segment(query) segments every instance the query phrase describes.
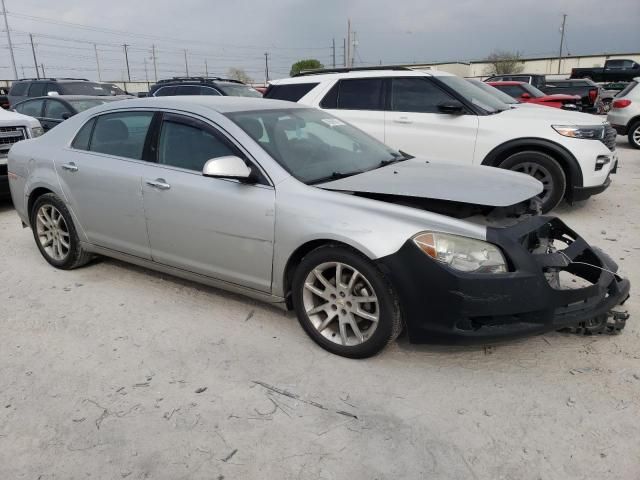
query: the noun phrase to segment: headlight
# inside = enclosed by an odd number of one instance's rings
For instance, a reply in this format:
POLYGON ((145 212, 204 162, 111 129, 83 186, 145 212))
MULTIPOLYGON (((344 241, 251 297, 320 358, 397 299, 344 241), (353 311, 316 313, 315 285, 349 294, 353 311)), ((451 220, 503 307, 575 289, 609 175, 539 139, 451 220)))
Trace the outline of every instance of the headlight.
POLYGON ((552 125, 552 128, 561 135, 568 137, 583 139, 595 139, 599 140, 604 138, 605 129, 604 125, 587 126, 565 125, 552 125))
POLYGON ((475 273, 500 273, 507 272, 507 267, 505 259, 498 247, 486 242, 456 235, 434 232, 426 232, 416 235, 412 241, 426 254, 437 261, 445 264, 456 270, 475 273))
POLYGON ((31 132, 32 138, 35 138, 40 136, 44 134, 44 131, 42 127, 33 127, 32 129, 31 127, 31 132))

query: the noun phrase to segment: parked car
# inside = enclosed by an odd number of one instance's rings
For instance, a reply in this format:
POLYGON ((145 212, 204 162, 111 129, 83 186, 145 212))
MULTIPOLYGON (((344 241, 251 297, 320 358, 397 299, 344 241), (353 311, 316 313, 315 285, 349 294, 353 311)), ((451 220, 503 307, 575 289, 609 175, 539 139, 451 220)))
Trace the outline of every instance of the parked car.
POLYGON ((156 97, 165 96, 200 95, 227 96, 256 97, 262 97, 262 94, 250 86, 236 80, 220 78, 204 77, 175 77, 173 78, 159 81, 150 87, 148 95, 156 97))
POLYGON ((425 161, 394 150, 339 119, 321 111, 287 102, 248 98, 176 97, 138 99, 103 105, 78 114, 44 136, 12 147, 9 160, 11 194, 20 219, 32 229, 36 245, 47 262, 63 270, 86 264, 94 254, 102 254, 295 309, 301 326, 316 343, 335 354, 357 358, 377 354, 406 327, 411 342, 453 343, 489 342, 581 325, 596 330, 621 330, 626 316, 607 314, 628 297, 629 281, 614 274, 618 266, 600 250, 591 246, 556 217, 516 215, 532 211, 541 183, 522 174, 482 166, 468 167, 425 161), (581 277, 590 286, 581 288, 561 282, 560 271, 581 277), (599 268, 584 268, 586 262, 599 268))
POLYGON ((532 85, 521 82, 508 81, 502 82, 486 82, 490 85, 520 101, 526 103, 533 103, 550 107, 579 111, 582 109, 581 98, 576 95, 565 95, 561 94, 553 95, 547 95, 532 85))
POLYGON ((42 135, 43 131, 42 127, 36 119, 10 111, 4 110, 0 110, 0 198, 7 198, 9 195, 9 185, 7 165, 7 156, 9 151, 13 145, 20 141, 42 135))
POLYGON ((69 95, 67 96, 56 96, 40 97, 23 101, 15 104, 13 109, 19 113, 33 117, 38 119, 45 132, 78 113, 93 107, 109 102, 121 100, 124 97, 90 96, 79 96, 69 95))
POLYGON ((628 59, 612 59, 605 61, 604 67, 584 68, 573 68, 571 74, 571 78, 589 78, 596 82, 606 82, 629 81, 635 77, 640 76, 640 65, 635 61, 628 59))
POLYGON ((548 80, 543 90, 544 94, 551 95, 562 94, 576 96, 580 97, 582 111, 589 113, 601 113, 605 107, 601 87, 590 79, 575 79, 571 80, 548 80))
POLYGON ((104 96, 111 96, 111 91, 107 89, 101 84, 84 79, 68 78, 47 78, 43 79, 23 79, 14 81, 9 92, 9 101, 12 106, 21 101, 34 97, 38 97, 50 95, 81 95, 104 96))
POLYGON ((0 107, 3 109, 8 109, 10 108, 10 104, 8 98, 8 88, 0 88, 0 107))
POLYGON ((491 76, 485 79, 485 82, 510 81, 521 82, 529 84, 543 91, 546 84, 546 76, 543 74, 503 74, 501 75, 497 75, 491 76))
POLYGON ((619 135, 627 135, 630 145, 635 148, 640 149, 640 77, 637 77, 622 91, 617 95, 612 103, 612 107, 608 114, 608 120, 615 129, 619 135))
POLYGON ((520 107, 530 107, 543 108, 537 104, 522 102, 518 100, 498 89, 492 86, 487 83, 476 78, 467 78, 466 80, 475 86, 479 88, 489 94, 493 96, 497 99, 513 108, 520 107))
POLYGON ((113 83, 105 82, 99 82, 101 86, 110 92, 111 95, 116 96, 130 96, 134 96, 122 89, 117 85, 113 83))
POLYGON ((610 182, 609 174, 616 171, 615 130, 602 120, 591 115, 548 108, 512 108, 463 79, 441 71, 418 71, 400 68, 392 69, 348 69, 337 72, 309 74, 273 82, 264 97, 286 99, 326 110, 364 130, 394 148, 431 159, 466 164, 497 166, 530 174, 544 183, 544 190, 540 195, 543 211, 551 211, 564 197, 571 202, 583 200, 606 189, 610 182))

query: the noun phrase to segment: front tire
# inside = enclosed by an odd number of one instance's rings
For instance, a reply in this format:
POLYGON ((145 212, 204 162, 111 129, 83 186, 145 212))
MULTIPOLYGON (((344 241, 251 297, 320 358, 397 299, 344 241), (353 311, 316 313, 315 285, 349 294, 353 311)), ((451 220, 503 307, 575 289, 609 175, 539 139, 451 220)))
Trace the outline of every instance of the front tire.
POLYGON ((630 144, 633 148, 640 149, 640 121, 633 124, 630 128, 628 134, 628 139, 630 144))
POLYGON ((547 213, 557 206, 562 200, 566 191, 567 183, 565 174, 559 163, 551 156, 541 152, 533 151, 522 151, 511 155, 499 165, 500 167, 529 175, 542 182, 543 186, 543 191, 537 196, 541 201, 541 208, 543 213, 547 213))
POLYGON ((335 354, 350 358, 365 358, 375 355, 400 334, 402 327, 399 303, 396 293, 384 275, 370 260, 358 253, 345 247, 327 245, 312 251, 304 257, 295 272, 292 287, 293 304, 302 328, 318 345, 335 354))
POLYGON ((77 232, 70 213, 63 201, 52 192, 38 197, 33 206, 31 216, 31 226, 36 244, 42 255, 48 263, 59 269, 68 270, 82 266, 91 260, 91 255, 82 248, 77 232))

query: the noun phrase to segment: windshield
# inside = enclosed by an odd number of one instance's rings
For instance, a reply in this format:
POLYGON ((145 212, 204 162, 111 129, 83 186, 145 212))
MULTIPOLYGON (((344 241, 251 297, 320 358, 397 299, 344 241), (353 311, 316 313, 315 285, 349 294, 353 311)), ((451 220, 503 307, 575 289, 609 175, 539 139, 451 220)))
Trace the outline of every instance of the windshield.
POLYGON ((310 184, 336 179, 370 170, 407 158, 409 158, 390 148, 352 126, 320 110, 299 108, 228 113, 227 116, 241 128, 284 168, 295 177, 305 183, 310 184))
POLYGON ((115 96, 118 95, 127 95, 127 93, 116 85, 114 84, 101 84, 101 86, 115 96))
POLYGON ((462 95, 465 99, 488 113, 496 113, 501 111, 510 110, 509 106, 492 95, 486 92, 462 78, 455 76, 438 76, 437 80, 454 90, 460 95, 462 95))
POLYGON ((112 94, 106 88, 99 84, 91 82, 66 82, 59 85, 64 95, 82 95, 105 96, 109 96, 112 94))
POLYGON ((70 105, 79 113, 93 107, 104 104, 107 100, 93 99, 87 99, 83 100, 67 100, 70 105))
POLYGON ((471 83, 486 92, 495 97, 501 101, 506 104, 519 104, 520 102, 513 98, 509 95, 482 81, 477 79, 466 79, 471 83))
POLYGON ((537 98, 546 96, 547 95, 540 90, 533 86, 529 84, 524 83, 520 85, 523 89, 524 89, 533 97, 537 98))
POLYGON ((226 95, 230 96, 247 97, 256 97, 261 98, 264 96, 262 94, 253 88, 247 85, 242 84, 224 83, 216 83, 216 87, 223 91, 226 95))

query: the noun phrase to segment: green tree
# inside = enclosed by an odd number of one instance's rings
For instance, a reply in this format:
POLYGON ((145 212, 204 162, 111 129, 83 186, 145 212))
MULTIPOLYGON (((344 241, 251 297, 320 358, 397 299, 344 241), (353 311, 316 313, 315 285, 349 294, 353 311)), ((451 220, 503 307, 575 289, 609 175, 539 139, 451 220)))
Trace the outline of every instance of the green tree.
POLYGON ((321 69, 325 66, 319 61, 315 59, 305 59, 297 62, 292 65, 290 72, 290 76, 294 76, 298 74, 304 70, 308 70, 321 69))
POLYGON ((522 72, 524 65, 519 52, 513 52, 497 50, 490 54, 486 61, 489 64, 486 69, 486 75, 492 75, 515 74, 522 72))

